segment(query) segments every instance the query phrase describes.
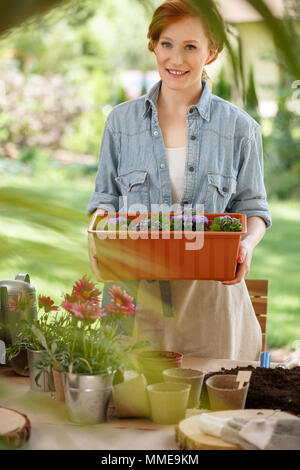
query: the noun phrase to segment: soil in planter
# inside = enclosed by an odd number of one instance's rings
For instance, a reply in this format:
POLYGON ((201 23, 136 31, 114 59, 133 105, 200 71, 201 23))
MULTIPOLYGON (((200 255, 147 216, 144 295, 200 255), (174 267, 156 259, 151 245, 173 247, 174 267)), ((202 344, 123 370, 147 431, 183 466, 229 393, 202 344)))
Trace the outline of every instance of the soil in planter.
POLYGON ((168 359, 175 359, 179 356, 173 353, 149 353, 149 355, 147 355, 141 356, 145 359, 163 359, 161 358, 168 359))
MULTIPOLYGON (((206 374, 204 380, 204 384, 210 376, 218 374, 236 374, 240 371, 252 371, 248 394, 246 401, 245 408, 250 409, 277 409, 300 416, 300 367, 296 367, 292 369, 276 368, 265 368, 249 366, 247 367, 237 367, 229 370, 222 368, 220 371, 206 374)), ((200 404, 201 408, 209 409, 209 401, 206 387, 204 386, 201 393, 200 404)))

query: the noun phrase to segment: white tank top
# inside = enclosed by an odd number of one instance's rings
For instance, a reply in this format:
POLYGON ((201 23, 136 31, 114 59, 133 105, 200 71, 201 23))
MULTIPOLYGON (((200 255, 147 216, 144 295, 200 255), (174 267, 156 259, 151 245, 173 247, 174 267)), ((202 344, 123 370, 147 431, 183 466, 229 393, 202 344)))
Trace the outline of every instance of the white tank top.
POLYGON ((167 161, 168 162, 170 181, 171 182, 172 200, 173 204, 181 201, 184 189, 185 168, 186 156, 186 147, 179 147, 177 148, 165 148, 167 161))

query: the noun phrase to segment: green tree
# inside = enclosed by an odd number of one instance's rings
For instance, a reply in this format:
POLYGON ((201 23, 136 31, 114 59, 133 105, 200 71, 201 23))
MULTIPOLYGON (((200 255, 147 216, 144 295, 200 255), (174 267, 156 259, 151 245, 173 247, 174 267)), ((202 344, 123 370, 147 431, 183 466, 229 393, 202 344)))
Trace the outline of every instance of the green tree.
POLYGON ((254 72, 253 65, 251 65, 249 69, 248 84, 246 94, 246 104, 245 108, 248 113, 258 122, 260 122, 260 116, 258 110, 258 106, 259 104, 257 95, 256 90, 254 72))
POLYGON ((300 192, 300 172, 299 159, 300 137, 296 130, 299 129, 299 117, 290 109, 291 93, 291 80, 285 69, 281 65, 281 70, 280 81, 278 91, 278 109, 273 121, 273 129, 271 134, 265 138, 266 162, 266 178, 270 194, 282 199, 299 196, 300 192))
POLYGON ((230 101, 232 96, 231 86, 227 79, 226 78, 225 69, 223 65, 218 76, 218 79, 215 85, 213 85, 213 93, 228 101, 230 101))

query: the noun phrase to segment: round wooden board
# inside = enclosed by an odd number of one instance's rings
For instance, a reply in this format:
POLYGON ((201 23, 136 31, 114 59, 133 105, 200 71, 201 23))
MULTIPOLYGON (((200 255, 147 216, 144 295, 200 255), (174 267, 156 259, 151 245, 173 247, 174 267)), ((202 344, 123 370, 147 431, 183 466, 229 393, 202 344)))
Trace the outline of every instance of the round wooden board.
POLYGON ((27 416, 13 409, 2 407, 0 405, 0 438, 4 440, 8 445, 14 447, 18 447, 25 443, 29 439, 31 430, 31 425, 29 420, 27 416))
MULTIPOLYGON (((181 449, 186 450, 242 450, 239 446, 224 441, 220 438, 207 434, 201 431, 198 421, 200 415, 198 414, 183 420, 175 427, 176 439, 181 449)), ((297 417, 289 413, 283 412, 276 410, 244 409, 239 410, 228 410, 208 413, 211 415, 217 417, 232 418, 236 417, 245 419, 260 418, 265 418, 276 419, 280 417, 297 418, 297 417)))

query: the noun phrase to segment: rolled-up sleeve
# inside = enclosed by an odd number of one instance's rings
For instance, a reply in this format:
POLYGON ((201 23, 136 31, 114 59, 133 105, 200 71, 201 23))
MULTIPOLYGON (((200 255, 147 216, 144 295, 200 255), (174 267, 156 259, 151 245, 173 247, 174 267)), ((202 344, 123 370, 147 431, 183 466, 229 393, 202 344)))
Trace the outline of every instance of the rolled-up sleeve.
POLYGON ((272 224, 270 209, 267 201, 267 197, 264 182, 264 173, 263 152, 262 137, 259 125, 254 125, 252 136, 245 141, 242 148, 239 168, 237 180, 237 187, 236 192, 231 198, 227 207, 228 212, 245 213, 247 217, 258 216, 264 220, 268 229, 272 224))
POLYGON ((119 192, 115 178, 117 176, 118 160, 119 156, 118 141, 116 134, 113 129, 108 118, 107 119, 105 125, 100 148, 99 162, 95 185, 95 189, 89 202, 87 209, 87 213, 90 214, 98 208, 104 209, 110 212, 118 212, 119 204, 119 192))

